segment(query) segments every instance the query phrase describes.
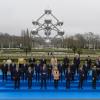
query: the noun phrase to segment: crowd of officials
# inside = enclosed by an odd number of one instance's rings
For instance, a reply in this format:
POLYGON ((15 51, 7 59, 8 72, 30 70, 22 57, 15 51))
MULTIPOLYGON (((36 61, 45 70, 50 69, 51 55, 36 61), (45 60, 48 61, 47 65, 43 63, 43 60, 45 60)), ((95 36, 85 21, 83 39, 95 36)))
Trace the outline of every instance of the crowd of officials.
POLYGON ((1 71, 2 69, 2 77, 3 81, 7 81, 8 77, 8 74, 7 74, 9 71, 11 78, 11 80, 14 81, 14 87, 15 89, 20 88, 20 80, 27 80, 28 82, 28 88, 31 89, 32 87, 32 81, 34 80, 38 82, 40 82, 40 87, 43 88, 43 86, 46 90, 48 84, 47 83, 48 79, 50 81, 54 80, 54 88, 57 89, 59 85, 59 80, 63 81, 64 79, 66 82, 66 89, 72 88, 70 86, 70 85, 72 81, 75 81, 75 76, 77 76, 79 80, 78 84, 78 88, 80 89, 84 88, 83 87, 84 80, 87 80, 89 75, 89 72, 91 69, 92 73, 92 77, 91 81, 92 83, 91 87, 94 89, 96 89, 96 81, 97 81, 100 74, 100 69, 99 71, 100 65, 100 57, 99 57, 93 62, 90 57, 90 56, 87 57, 83 63, 80 61, 80 59, 79 55, 75 55, 75 56, 71 62, 67 56, 64 57, 63 61, 59 62, 55 56, 52 56, 50 61, 49 64, 43 55, 40 60, 36 61, 35 57, 29 58, 28 62, 27 62, 22 58, 19 59, 18 64, 17 64, 9 59, 6 62, 4 59, 2 66, 1 71))

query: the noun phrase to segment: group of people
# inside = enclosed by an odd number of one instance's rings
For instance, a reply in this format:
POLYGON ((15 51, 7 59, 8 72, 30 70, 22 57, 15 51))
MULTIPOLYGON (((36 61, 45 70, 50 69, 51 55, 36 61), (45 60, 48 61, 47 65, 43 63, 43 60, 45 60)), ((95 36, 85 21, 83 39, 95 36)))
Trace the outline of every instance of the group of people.
POLYGON ((44 56, 38 61, 33 57, 28 59, 28 64, 25 59, 21 58, 18 60, 18 64, 15 63, 9 59, 7 61, 3 61, 2 67, 1 69, 2 71, 3 81, 7 81, 8 74, 6 73, 10 72, 11 80, 14 81, 14 88, 20 88, 20 80, 27 80, 28 82, 28 88, 31 89, 32 87, 32 81, 35 80, 38 82, 40 82, 40 87, 43 88, 43 86, 46 90, 47 86, 47 81, 50 80, 50 81, 54 80, 54 88, 57 89, 59 85, 59 80, 63 81, 64 79, 66 82, 66 89, 69 89, 70 87, 71 82, 75 80, 75 76, 77 76, 79 80, 78 84, 78 88, 80 89, 84 88, 83 87, 84 80, 87 80, 89 75, 89 72, 91 69, 92 73, 92 88, 95 89, 96 89, 96 81, 97 81, 100 74, 100 69, 99 71, 100 65, 100 57, 97 58, 95 62, 92 61, 89 55, 82 64, 80 60, 80 59, 79 55, 75 55, 74 59, 71 62, 67 56, 65 57, 64 57, 63 61, 59 62, 55 56, 52 56, 50 62, 48 63, 44 56))

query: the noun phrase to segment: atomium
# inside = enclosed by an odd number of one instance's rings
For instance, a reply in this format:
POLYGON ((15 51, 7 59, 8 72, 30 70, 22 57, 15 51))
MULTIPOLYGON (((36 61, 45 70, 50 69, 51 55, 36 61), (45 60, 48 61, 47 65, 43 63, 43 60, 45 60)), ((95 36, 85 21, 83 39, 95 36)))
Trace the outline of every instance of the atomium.
POLYGON ((31 32, 31 33, 34 38, 35 41, 35 36, 37 36, 46 43, 50 44, 50 43, 56 39, 57 39, 58 36, 63 39, 64 33, 65 33, 63 29, 62 30, 63 22, 58 20, 58 18, 54 16, 51 10, 45 10, 43 14, 35 21, 32 22, 33 26, 37 28, 33 28, 31 32))

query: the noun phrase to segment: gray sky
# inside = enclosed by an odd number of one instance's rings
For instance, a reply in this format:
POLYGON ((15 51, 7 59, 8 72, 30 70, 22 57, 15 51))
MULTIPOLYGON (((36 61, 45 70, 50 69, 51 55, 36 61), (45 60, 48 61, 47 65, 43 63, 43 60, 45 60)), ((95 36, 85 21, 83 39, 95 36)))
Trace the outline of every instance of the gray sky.
POLYGON ((100 0, 0 0, 0 32, 6 32, 17 35, 20 35, 22 29, 24 29, 29 28, 31 31, 32 27, 32 20, 34 20, 38 18, 44 11, 44 9, 50 9, 52 10, 54 15, 58 17, 60 20, 64 21, 64 28, 66 32, 66 34, 71 34, 80 32, 82 33, 87 32, 91 32, 89 31, 99 34, 100 32, 100 0))

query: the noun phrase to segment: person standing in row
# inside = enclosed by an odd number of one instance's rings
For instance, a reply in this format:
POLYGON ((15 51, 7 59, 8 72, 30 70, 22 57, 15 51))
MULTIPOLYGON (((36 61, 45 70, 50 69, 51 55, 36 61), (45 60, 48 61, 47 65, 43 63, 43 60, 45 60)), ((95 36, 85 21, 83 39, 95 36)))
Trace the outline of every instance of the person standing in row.
POLYGON ((14 60, 10 66, 11 79, 12 81, 13 79, 14 70, 16 69, 16 63, 15 65, 14 60))
POLYGON ((83 63, 83 68, 85 75, 85 79, 87 80, 88 73, 89 69, 89 64, 88 66, 87 61, 85 61, 84 65, 83 63))
POLYGON ((65 78, 66 80, 66 89, 69 89, 70 87, 70 83, 72 76, 71 69, 70 71, 70 66, 69 66, 66 72, 65 78))
POLYGON ((40 67, 41 67, 38 60, 36 65, 35 63, 35 69, 36 81, 39 81, 40 79, 40 67))
POLYGON ((78 54, 76 54, 74 58, 74 62, 77 74, 78 74, 79 67, 80 63, 80 58, 78 54))
POLYGON ((55 89, 58 89, 58 84, 59 78, 60 76, 59 71, 56 65, 55 66, 53 69, 52 74, 53 72, 54 81, 54 85, 55 89))
POLYGON ((71 77, 72 77, 71 80, 74 81, 75 73, 75 69, 76 71, 75 66, 75 65, 72 60, 72 63, 70 65, 71 77))
POLYGON ((40 65, 42 68, 45 63, 46 65, 47 60, 46 62, 45 56, 42 56, 40 60, 40 65))
POLYGON ((35 60, 36 61, 34 57, 32 58, 33 57, 29 58, 29 63, 32 68, 33 64, 35 64, 35 60))
POLYGON ((22 63, 22 66, 20 70, 21 70, 21 72, 22 80, 26 80, 26 75, 28 68, 28 66, 25 61, 23 65, 22 63))
POLYGON ((94 66, 92 70, 92 88, 95 89, 96 89, 96 86, 97 74, 96 66, 94 66))
POLYGON ((63 77, 63 67, 62 62, 59 61, 58 64, 58 68, 60 75, 60 79, 62 83, 63 77))
POLYGON ((14 83, 15 89, 19 89, 20 87, 20 79, 21 73, 18 66, 16 66, 16 68, 14 72, 14 83))
POLYGON ((7 77, 8 67, 5 60, 4 59, 2 66, 2 70, 3 78, 2 76, 3 81, 6 80, 7 82, 7 77))
POLYGON ((89 55, 86 60, 88 65, 89 69, 90 70, 92 63, 92 61, 89 55))
POLYGON ((34 74, 35 69, 34 71, 35 67, 35 65, 36 59, 34 57, 30 57, 32 58, 29 58, 29 65, 32 69, 34 74))
POLYGON ((63 68, 64 74, 65 76, 69 63, 69 59, 66 55, 63 60, 63 68))
POLYGON ((98 79, 100 75, 100 57, 98 57, 95 62, 96 68, 99 69, 98 71, 97 69, 97 75, 98 79))
POLYGON ((50 80, 51 82, 52 76, 52 68, 51 64, 47 64, 48 72, 48 80, 50 80))
POLYGON ((85 78, 85 74, 83 69, 84 68, 80 67, 79 72, 79 83, 78 88, 81 89, 83 88, 83 82, 85 78))
POLYGON ((41 70, 41 89, 42 89, 44 85, 45 90, 47 87, 47 82, 46 84, 47 78, 47 71, 46 64, 43 64, 43 66, 41 70))
POLYGON ((32 69, 33 68, 29 67, 27 73, 28 84, 28 88, 31 89, 32 85, 33 74, 32 69))

